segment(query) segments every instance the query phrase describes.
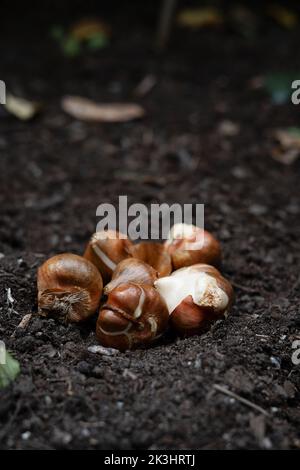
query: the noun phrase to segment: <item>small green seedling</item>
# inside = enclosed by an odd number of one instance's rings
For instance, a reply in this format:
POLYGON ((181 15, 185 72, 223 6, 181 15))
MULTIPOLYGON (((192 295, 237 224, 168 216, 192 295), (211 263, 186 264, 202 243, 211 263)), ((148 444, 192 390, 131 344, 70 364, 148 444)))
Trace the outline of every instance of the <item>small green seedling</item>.
POLYGON ((18 361, 14 359, 8 351, 6 351, 4 343, 0 340, 0 389, 4 388, 14 381, 20 372, 20 366, 18 361))

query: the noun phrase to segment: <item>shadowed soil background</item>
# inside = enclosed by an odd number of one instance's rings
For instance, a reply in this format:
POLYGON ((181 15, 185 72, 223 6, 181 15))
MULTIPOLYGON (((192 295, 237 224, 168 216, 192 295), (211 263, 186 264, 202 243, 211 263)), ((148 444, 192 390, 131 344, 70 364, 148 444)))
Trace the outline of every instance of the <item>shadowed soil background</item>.
POLYGON ((285 166, 271 158, 273 129, 298 125, 300 108, 291 104, 274 105, 265 91, 253 85, 268 73, 300 69, 299 30, 287 33, 270 22, 250 42, 225 30, 189 32, 174 30, 167 52, 158 55, 152 48, 156 12, 151 10, 149 19, 132 12, 132 25, 123 21, 124 11, 120 10, 113 24, 115 38, 107 49, 71 60, 65 59, 41 23, 27 29, 25 24, 1 28, 1 77, 12 91, 43 101, 45 109, 32 121, 24 123, 0 111, 0 251, 3 255, 0 261, 0 337, 21 365, 21 374, 11 386, 0 391, 0 448, 5 449, 172 449, 197 448, 201 449, 300 448, 299 366, 292 364, 292 342, 299 337, 299 215, 299 161, 285 166), (96 343, 94 320, 82 326, 65 326, 35 316, 24 330, 17 327, 24 315, 36 312, 36 269, 48 256, 65 251, 81 254, 96 225, 95 208, 102 202, 118 203, 118 195, 128 195, 129 203, 205 203, 205 226, 221 240, 224 254, 223 272, 235 285, 236 300, 229 319, 217 323, 206 335, 182 340, 169 334, 151 348, 113 355, 93 354, 87 349, 96 343), (61 111, 60 100, 64 94, 77 94, 99 101, 138 101, 148 113, 142 120, 123 124, 92 124, 76 121, 61 111), (136 100, 134 89, 148 73, 156 76, 156 86, 145 97, 136 100), (266 410, 264 414, 217 390, 216 383, 266 410), (233 133, 224 131, 224 121, 233 121, 238 130, 233 133), (7 289, 11 290, 14 304, 9 303, 7 289))

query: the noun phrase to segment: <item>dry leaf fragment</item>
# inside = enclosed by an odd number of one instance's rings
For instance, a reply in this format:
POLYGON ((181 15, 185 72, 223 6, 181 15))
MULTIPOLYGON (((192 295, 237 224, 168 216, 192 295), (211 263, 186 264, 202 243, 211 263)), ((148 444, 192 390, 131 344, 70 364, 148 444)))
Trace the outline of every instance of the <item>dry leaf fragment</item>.
POLYGON ((23 98, 17 97, 11 94, 7 94, 6 98, 6 102, 4 105, 8 112, 17 117, 18 119, 26 121, 32 119, 39 111, 41 107, 39 103, 27 100, 23 98))
POLYGON ((291 29, 295 28, 298 24, 298 16, 296 12, 291 11, 291 10, 284 7, 284 6, 273 4, 267 10, 270 17, 271 17, 281 26, 286 28, 287 29, 291 29))
POLYGON ((108 122, 125 122, 143 117, 145 113, 144 109, 140 105, 132 103, 97 103, 85 98, 77 96, 66 96, 62 98, 61 105, 63 110, 68 114, 77 119, 85 121, 108 122))
POLYGON ((83 19, 73 25, 70 30, 70 34, 75 38, 80 41, 87 40, 94 36, 98 35, 102 35, 108 38, 110 34, 110 30, 109 26, 102 21, 98 19, 90 19, 86 18, 88 19, 83 19))
POLYGON ((31 320, 32 316, 32 314, 26 314, 22 319, 18 325, 17 328, 19 328, 23 329, 27 328, 28 325, 31 320))
POLYGON ((151 74, 145 76, 137 86, 134 91, 134 94, 139 97, 142 97, 149 93, 154 87, 157 83, 157 80, 155 76, 151 74))
POLYGON ((218 131, 221 136, 228 137, 233 137, 239 134, 240 130, 240 129, 239 125, 230 120, 223 120, 220 124, 218 128, 218 131))
POLYGON ((220 26, 223 22, 223 17, 221 13, 218 9, 210 7, 205 8, 197 8, 185 9, 180 12, 177 17, 177 23, 181 26, 193 29, 195 29, 212 26, 220 26))
POLYGON ((273 132, 275 140, 280 144, 272 148, 271 152, 271 156, 276 160, 284 164, 289 165, 296 161, 300 154, 300 128, 294 128, 282 129, 278 129, 273 132))
POLYGON ((274 136, 284 148, 297 148, 300 152, 300 129, 292 127, 293 128, 283 129, 278 129, 274 132, 274 136))

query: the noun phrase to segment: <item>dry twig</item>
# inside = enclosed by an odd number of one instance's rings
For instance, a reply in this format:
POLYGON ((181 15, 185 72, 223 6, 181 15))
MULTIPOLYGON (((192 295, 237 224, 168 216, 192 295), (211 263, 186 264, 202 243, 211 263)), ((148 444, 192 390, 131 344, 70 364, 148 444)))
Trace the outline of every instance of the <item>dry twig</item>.
POLYGON ((214 388, 218 391, 233 398, 251 408, 265 415, 265 416, 269 416, 269 413, 261 407, 252 402, 229 390, 227 388, 217 384, 214 384, 214 388))

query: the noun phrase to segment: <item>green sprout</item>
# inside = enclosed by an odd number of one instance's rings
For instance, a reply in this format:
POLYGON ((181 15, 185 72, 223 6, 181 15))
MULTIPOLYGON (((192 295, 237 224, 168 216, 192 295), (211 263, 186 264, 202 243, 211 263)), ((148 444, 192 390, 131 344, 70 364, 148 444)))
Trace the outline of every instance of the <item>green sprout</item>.
POLYGON ((12 382, 13 382, 20 372, 20 367, 19 362, 12 357, 11 354, 4 349, 4 361, 0 361, 0 389, 5 387, 7 386, 12 382), (4 362, 3 364, 1 363, 4 362))

